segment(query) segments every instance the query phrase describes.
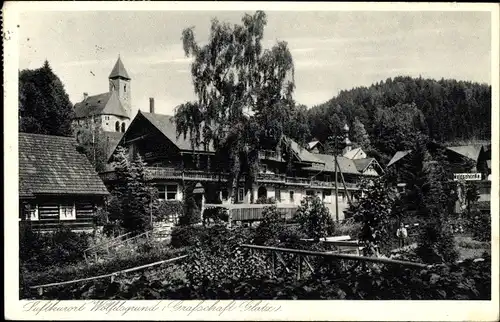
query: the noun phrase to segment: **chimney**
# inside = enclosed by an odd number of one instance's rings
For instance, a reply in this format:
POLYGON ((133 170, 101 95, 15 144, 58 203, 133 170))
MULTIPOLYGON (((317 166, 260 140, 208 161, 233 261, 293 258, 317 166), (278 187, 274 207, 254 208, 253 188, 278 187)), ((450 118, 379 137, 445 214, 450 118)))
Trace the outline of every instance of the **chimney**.
POLYGON ((84 100, 86 100, 88 97, 88 93, 86 92, 84 92, 83 95, 84 100))
POLYGON ((150 104, 150 113, 154 113, 155 112, 154 107, 154 98, 150 97, 152 98, 149 98, 150 104))

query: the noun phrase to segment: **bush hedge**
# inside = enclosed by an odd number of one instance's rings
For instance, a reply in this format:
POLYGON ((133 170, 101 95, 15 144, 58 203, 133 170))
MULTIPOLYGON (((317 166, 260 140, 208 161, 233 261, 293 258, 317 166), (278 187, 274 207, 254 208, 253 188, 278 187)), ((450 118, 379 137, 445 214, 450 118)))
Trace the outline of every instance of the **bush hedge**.
POLYGON ((89 265, 85 262, 81 262, 77 264, 67 265, 61 267, 57 266, 53 266, 43 271, 31 271, 26 267, 21 267, 20 274, 20 286, 21 290, 20 295, 21 298, 29 298, 35 295, 28 289, 31 286, 66 281, 107 274, 114 272, 155 262, 183 255, 186 251, 182 249, 152 248, 149 252, 136 252, 132 254, 127 254, 127 256, 119 256, 107 259, 106 261, 96 263, 89 265))
POLYGON ((171 246, 175 248, 194 246, 197 242, 202 239, 204 234, 206 234, 206 228, 200 225, 192 225, 190 226, 176 226, 172 229, 171 234, 171 246))
POLYGON ((84 233, 77 233, 72 231, 67 227, 62 227, 52 233, 40 233, 32 231, 29 227, 20 229, 19 257, 21 265, 32 271, 37 271, 44 270, 50 266, 71 264, 83 260, 83 250, 87 248, 89 244, 90 234, 84 233))

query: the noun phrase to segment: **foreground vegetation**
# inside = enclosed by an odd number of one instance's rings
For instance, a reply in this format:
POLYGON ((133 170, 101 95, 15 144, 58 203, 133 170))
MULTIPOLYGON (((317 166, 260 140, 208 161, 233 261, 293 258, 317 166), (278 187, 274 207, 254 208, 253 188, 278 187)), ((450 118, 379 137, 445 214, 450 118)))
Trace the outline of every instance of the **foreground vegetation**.
MULTIPOLYGON (((315 199, 309 197, 299 209, 299 225, 288 225, 283 222, 281 215, 275 207, 266 208, 264 221, 256 228, 237 227, 229 228, 222 224, 205 227, 199 225, 181 226, 174 228, 171 245, 149 250, 143 248, 133 256, 122 258, 118 255, 98 264, 88 265, 78 262, 69 267, 36 273, 25 271, 24 285, 93 276, 187 253, 189 257, 179 263, 157 267, 124 276, 119 276, 112 282, 106 279, 47 288, 42 296, 25 290, 23 297, 28 298, 57 299, 264 299, 381 299, 385 300, 406 299, 489 299, 491 290, 491 257, 485 253, 480 260, 469 259, 459 262, 435 261, 436 255, 431 256, 428 252, 409 250, 393 254, 383 251, 380 255, 430 264, 426 269, 413 268, 397 265, 352 262, 310 257, 309 261, 315 272, 304 271, 300 280, 296 279, 296 262, 291 254, 281 254, 290 272, 279 265, 273 270, 268 252, 249 252, 241 244, 253 244, 320 251, 331 251, 331 245, 319 242, 305 242, 300 239, 317 236, 350 234, 362 236, 362 224, 351 221, 341 224, 332 222, 329 218, 316 216, 324 206, 315 199)), ((475 243, 462 241, 461 246, 472 247, 475 243)), ((439 254, 442 250, 436 249, 434 253, 439 254)))
MULTIPOLYGON (((223 226, 214 226, 209 228, 195 228, 191 231, 194 243, 188 250, 189 258, 181 264, 159 268, 123 277, 119 277, 113 282, 105 280, 80 283, 47 289, 41 298, 46 299, 240 299, 412 299, 490 299, 491 258, 487 257, 480 261, 468 260, 460 263, 435 265, 425 269, 406 268, 398 265, 367 264, 356 266, 346 263, 311 258, 311 265, 315 268, 315 272, 305 276, 300 280, 296 280, 295 274, 277 270, 274 274, 266 254, 257 252, 252 254, 240 247, 241 243, 253 243, 257 229, 241 228, 228 229, 223 226)), ((303 244, 299 242, 300 233, 292 228, 284 228, 274 243, 269 240, 264 242, 277 246, 323 250, 326 246, 319 244, 303 244)))

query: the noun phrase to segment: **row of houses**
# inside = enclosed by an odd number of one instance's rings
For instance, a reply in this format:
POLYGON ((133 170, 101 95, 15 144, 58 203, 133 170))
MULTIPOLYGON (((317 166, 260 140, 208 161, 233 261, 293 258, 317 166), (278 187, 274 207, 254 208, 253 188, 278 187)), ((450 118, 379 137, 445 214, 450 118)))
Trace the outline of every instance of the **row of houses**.
MULTIPOLYGON (((183 194, 187 185, 194 185, 201 196, 198 200, 202 209, 206 206, 230 205, 228 172, 218 167, 215 151, 211 145, 203 144, 192 147, 189 135, 178 137, 175 123, 172 116, 155 113, 154 99, 150 99, 149 112, 140 111, 131 120, 131 78, 119 57, 109 77, 109 92, 91 96, 85 93, 83 100, 75 105, 75 118, 73 122, 76 134, 82 126, 99 126, 107 137, 109 158, 119 146, 127 149, 131 158, 139 154, 146 163, 146 173, 159 192, 158 198, 166 200, 183 200, 183 194)), ((77 151, 75 139, 23 133, 19 136, 20 219, 36 227, 52 228, 62 223, 81 229, 92 226, 92 219, 108 194, 106 187, 112 186, 117 178, 113 168, 98 175, 83 154, 77 151)), ((288 156, 272 151, 261 150, 259 154, 260 170, 252 187, 244 186, 244 175, 237 188, 235 208, 242 214, 248 209, 247 214, 257 214, 255 202, 274 199, 279 207, 294 210, 307 195, 318 195, 338 220, 343 220, 343 211, 348 205, 348 195, 354 197, 361 179, 378 177, 386 173, 381 165, 359 148, 353 149, 348 137, 349 128, 345 127, 344 150, 338 156, 322 153, 321 142, 312 141, 304 148, 290 138, 286 138, 286 145, 291 150, 282 149, 288 156), (286 166, 288 157, 292 159, 291 167, 286 166)), ((478 152, 470 153, 469 148, 448 147, 450 160, 472 159, 477 166, 467 171, 491 171, 491 146, 482 146, 478 152)), ((389 163, 387 167, 398 167, 412 151, 399 151, 389 163)), ((252 219, 256 217, 241 215, 239 219, 252 219)))

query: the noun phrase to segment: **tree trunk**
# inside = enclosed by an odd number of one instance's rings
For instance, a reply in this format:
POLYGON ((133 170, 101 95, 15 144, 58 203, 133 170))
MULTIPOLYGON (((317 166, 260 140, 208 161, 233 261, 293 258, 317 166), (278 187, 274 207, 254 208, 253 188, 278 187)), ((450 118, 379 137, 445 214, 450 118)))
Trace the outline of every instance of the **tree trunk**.
MULTIPOLYGON (((229 193, 230 194, 231 202, 233 205, 236 203, 236 199, 238 184, 238 176, 233 176, 229 193)), ((228 227, 230 228, 232 225, 232 209, 229 209, 228 212, 228 227)))

